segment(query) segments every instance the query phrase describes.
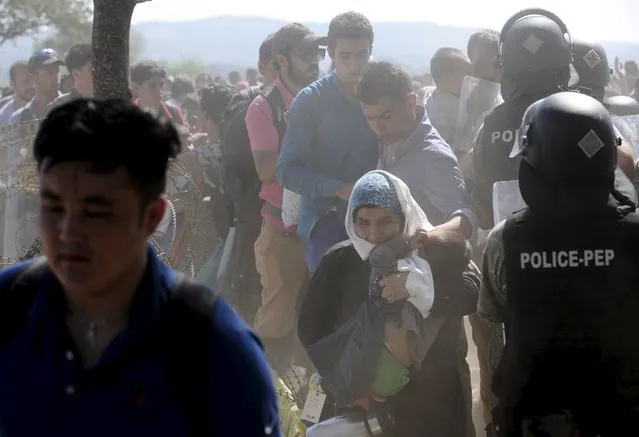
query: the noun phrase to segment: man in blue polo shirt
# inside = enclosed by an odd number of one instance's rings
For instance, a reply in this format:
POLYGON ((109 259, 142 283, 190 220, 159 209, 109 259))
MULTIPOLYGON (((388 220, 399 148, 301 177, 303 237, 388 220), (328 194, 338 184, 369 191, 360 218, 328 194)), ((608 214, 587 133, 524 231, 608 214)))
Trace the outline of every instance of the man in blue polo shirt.
POLYGON ((162 194, 165 188, 168 160, 179 154, 179 139, 175 128, 127 102, 77 99, 54 109, 42 123, 33 147, 40 178, 40 208, 39 226, 46 258, 29 261, 3 271, 0 275, 0 419, 2 437, 25 436, 212 436, 280 436, 277 404, 271 376, 258 340, 224 300, 218 299, 204 286, 184 279, 162 263, 148 243, 167 206, 162 194))
POLYGON ((315 270, 325 252, 335 244, 348 238, 344 226, 347 203, 354 184, 362 175, 376 167, 378 158, 378 139, 368 126, 356 96, 357 83, 370 59, 374 35, 369 19, 358 13, 348 12, 336 16, 329 25, 328 40, 328 52, 336 68, 331 74, 313 83, 301 91, 293 102, 289 114, 287 131, 283 141, 277 168, 277 177, 284 187, 302 195, 298 228, 298 234, 304 239, 307 264, 311 272, 315 270))

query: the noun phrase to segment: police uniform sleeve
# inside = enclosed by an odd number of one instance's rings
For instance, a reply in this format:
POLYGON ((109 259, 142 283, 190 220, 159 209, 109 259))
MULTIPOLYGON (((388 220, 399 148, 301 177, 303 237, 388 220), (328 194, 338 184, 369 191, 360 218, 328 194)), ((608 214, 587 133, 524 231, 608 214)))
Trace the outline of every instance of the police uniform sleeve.
POLYGON ((507 298, 505 254, 503 240, 504 221, 496 226, 491 232, 488 237, 483 257, 482 266, 482 277, 478 308, 478 314, 483 318, 489 322, 496 323, 502 323, 506 320, 507 314, 507 298))
POLYGON ((485 125, 482 125, 479 129, 475 138, 472 153, 473 171, 474 181, 475 185, 472 192, 472 205, 479 218, 479 227, 483 229, 489 229, 493 226, 492 207, 492 185, 489 179, 487 166, 491 164, 485 162, 484 150, 485 146, 483 141, 485 125))

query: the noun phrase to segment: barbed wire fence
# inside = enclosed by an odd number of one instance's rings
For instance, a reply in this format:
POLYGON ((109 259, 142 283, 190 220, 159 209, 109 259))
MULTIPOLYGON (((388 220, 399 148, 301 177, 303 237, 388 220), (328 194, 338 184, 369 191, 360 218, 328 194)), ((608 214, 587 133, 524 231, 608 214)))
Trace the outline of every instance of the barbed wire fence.
MULTIPOLYGON (((38 182, 37 165, 32 155, 33 143, 40 119, 20 124, 9 125, 0 129, 0 201, 4 203, 3 220, 0 224, 3 236, 3 252, 0 258, 0 267, 13 264, 41 253, 42 247, 41 239, 37 232, 37 210, 38 182)), ((167 197, 169 208, 172 212, 169 226, 166 232, 173 235, 169 245, 161 244, 157 236, 149 239, 158 252, 158 256, 165 262, 185 274, 193 276, 205 260, 207 254, 205 244, 206 240, 202 224, 206 221, 204 203, 200 190, 188 170, 180 161, 179 157, 169 163, 167 197)))

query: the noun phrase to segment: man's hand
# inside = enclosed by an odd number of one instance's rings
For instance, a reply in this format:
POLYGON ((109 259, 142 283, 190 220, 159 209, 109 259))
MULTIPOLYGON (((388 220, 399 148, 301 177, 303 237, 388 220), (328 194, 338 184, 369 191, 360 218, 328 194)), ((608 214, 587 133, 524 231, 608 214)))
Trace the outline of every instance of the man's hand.
POLYGON ((472 150, 462 155, 458 159, 458 161, 462 174, 466 180, 472 180, 474 171, 472 156, 472 150))
POLYGON ((394 273, 385 277, 380 281, 380 285, 382 288, 382 297, 389 303, 394 303, 399 301, 408 299, 410 295, 406 289, 406 282, 408 277, 408 273, 394 273))
POLYGON ((343 200, 348 201, 349 201, 350 196, 354 187, 354 183, 342 183, 342 184, 338 189, 336 193, 337 197, 338 197, 343 200))
POLYGON ((419 228, 415 233, 415 234, 408 239, 409 246, 414 250, 422 249, 428 244, 429 236, 427 231, 421 228, 419 228))
POLYGON ((622 95, 630 95, 630 91, 628 84, 627 75, 624 66, 623 61, 622 63, 617 56, 615 59, 615 70, 616 74, 619 79, 619 84, 620 90, 622 95))
POLYGON ((620 79, 625 79, 626 75, 625 69, 624 68, 624 64, 620 61, 619 57, 615 57, 615 71, 619 78, 620 79))

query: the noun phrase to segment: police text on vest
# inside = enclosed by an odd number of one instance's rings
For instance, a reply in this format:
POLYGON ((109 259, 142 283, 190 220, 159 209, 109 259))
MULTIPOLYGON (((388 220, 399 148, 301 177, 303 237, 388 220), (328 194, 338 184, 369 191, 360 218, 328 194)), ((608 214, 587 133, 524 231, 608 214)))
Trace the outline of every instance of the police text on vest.
POLYGON ((535 269, 577 268, 582 267, 606 267, 610 265, 614 259, 615 255, 615 251, 611 249, 597 249, 595 250, 585 250, 555 251, 531 252, 533 253, 524 252, 520 254, 520 263, 522 271, 530 268, 535 269))
POLYGON ((500 132, 496 131, 491 133, 491 140, 492 144, 494 144, 499 140, 504 143, 508 143, 512 142, 515 137, 515 132, 512 130, 505 130, 507 131, 500 132))

